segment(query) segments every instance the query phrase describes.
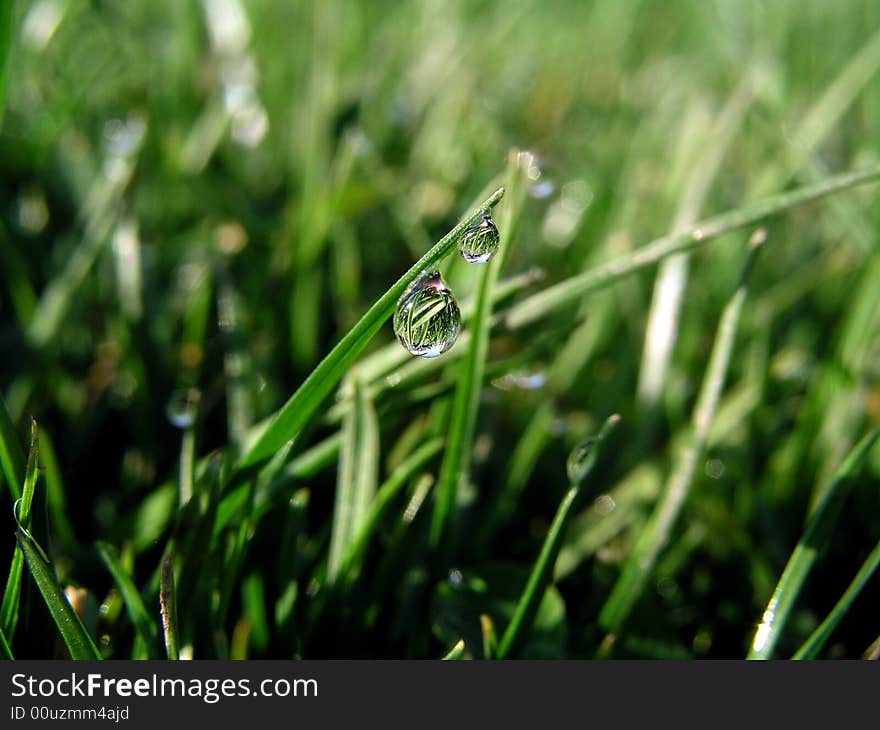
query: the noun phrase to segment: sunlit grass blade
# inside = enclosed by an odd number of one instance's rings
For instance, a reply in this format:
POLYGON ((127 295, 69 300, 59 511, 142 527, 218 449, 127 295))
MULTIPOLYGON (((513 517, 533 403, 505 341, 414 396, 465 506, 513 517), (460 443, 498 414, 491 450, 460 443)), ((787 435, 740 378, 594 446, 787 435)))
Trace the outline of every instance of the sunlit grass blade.
MULTIPOLYGON (((664 258, 657 271, 651 307, 648 314, 637 392, 642 406, 649 412, 653 410, 667 380, 667 373, 678 334, 680 314, 689 276, 690 259, 687 253, 664 258)), ((755 91, 754 70, 748 70, 708 133, 701 136, 699 164, 694 165, 681 195, 672 228, 673 232, 689 230, 697 221, 707 196, 754 97, 755 91)))
POLYGON ((460 660, 464 658, 465 650, 465 643, 463 639, 458 640, 441 659, 443 660, 460 660))
POLYGON ((862 658, 866 660, 880 660, 880 635, 871 644, 865 652, 862 658))
POLYGON ((379 463, 379 434, 376 413, 363 385, 357 379, 354 384, 354 403, 344 421, 331 539, 327 570, 328 581, 335 580, 346 554, 367 520, 370 507, 376 492, 379 463))
MULTIPOLYGON (((0 626, 9 640, 14 637, 18 620, 24 557, 20 548, 16 546, 14 550, 7 583, 0 608, 0 626)), ((15 516, 19 526, 26 530, 30 528, 30 515, 39 472, 38 462, 39 458, 39 434, 36 421, 31 421, 31 441, 21 497, 15 504, 15 516)))
POLYGON ((672 529, 691 488, 696 468, 704 452, 726 377, 741 314, 747 293, 748 279, 763 238, 763 232, 752 237, 744 266, 736 290, 723 311, 697 401, 693 411, 690 434, 676 461, 661 498, 657 504, 648 523, 640 535, 610 595, 600 613, 599 624, 610 634, 604 646, 611 645, 642 593, 660 552, 668 541, 672 529))
POLYGON ((115 549, 107 543, 98 542, 96 546, 101 559, 113 577, 127 610, 130 619, 138 636, 150 652, 154 652, 158 644, 158 628, 153 618, 147 610, 143 602, 141 595, 128 572, 122 563, 115 549))
POLYGON ((439 545, 451 512, 454 508, 459 483, 468 473, 490 334, 490 321, 494 291, 506 252, 515 235, 523 198, 525 193, 523 162, 519 150, 512 150, 509 155, 506 182, 508 200, 499 223, 502 240, 498 250, 492 259, 482 265, 478 282, 475 313, 470 325, 471 335, 467 352, 463 361, 457 365, 458 380, 452 403, 449 432, 436 490, 436 506, 433 514, 430 537, 433 546, 439 545))
POLYGON ((867 433, 848 455, 810 516, 803 534, 788 561, 758 626, 747 659, 770 659, 800 591, 808 575, 832 532, 843 502, 848 495, 853 478, 870 452, 880 434, 877 430, 867 433))
POLYGON ((483 649, 483 658, 488 660, 494 658, 497 652, 497 647, 498 643, 494 625, 490 616, 486 614, 481 614, 480 621, 483 649))
POLYGON ((433 439, 417 449, 403 462, 399 465, 385 482, 379 487, 363 522, 348 546, 339 564, 337 578, 344 581, 353 568, 362 560, 370 541, 382 519, 397 496, 407 483, 439 453, 443 446, 443 439, 433 439))
POLYGON ((180 657, 178 635, 178 627, 176 597, 176 590, 173 563, 173 552, 169 549, 163 557, 161 566, 160 587, 160 609, 164 642, 167 658, 171 660, 178 660, 180 657))
POLYGON ((250 466, 268 458, 289 440, 294 439, 308 422, 320 405, 342 378, 350 366, 393 313, 399 298, 410 284, 426 269, 435 265, 450 253, 466 230, 500 201, 504 193, 502 188, 492 194, 475 210, 463 219, 379 298, 357 323, 316 367, 247 450, 240 463, 241 467, 250 466))
POLYGON ((852 187, 873 182, 880 178, 880 165, 837 175, 820 182, 775 195, 753 204, 706 219, 684 232, 669 234, 639 248, 632 253, 562 281, 529 297, 512 307, 503 320, 509 328, 519 328, 543 318, 557 309, 577 301, 587 293, 603 287, 674 254, 695 249, 722 235, 747 227, 763 219, 852 187))
POLYGON ((555 563, 562 545, 573 507, 581 493, 582 485, 593 469, 600 455, 603 443, 620 420, 619 415, 615 414, 607 419, 596 437, 587 441, 574 451, 567 467, 570 485, 558 509, 516 608, 513 616, 498 645, 497 656, 501 660, 515 655, 529 631, 553 574, 555 563))
POLYGON ((93 660, 102 658, 92 639, 87 632, 80 619, 67 600, 41 547, 20 527, 17 534, 17 542, 24 556, 27 566, 65 643, 72 659, 77 660, 93 660))
POLYGON ((822 649, 834 630, 847 613, 854 602, 880 565, 880 543, 878 543, 863 564, 847 589, 828 615, 794 654, 792 659, 814 659, 822 649))

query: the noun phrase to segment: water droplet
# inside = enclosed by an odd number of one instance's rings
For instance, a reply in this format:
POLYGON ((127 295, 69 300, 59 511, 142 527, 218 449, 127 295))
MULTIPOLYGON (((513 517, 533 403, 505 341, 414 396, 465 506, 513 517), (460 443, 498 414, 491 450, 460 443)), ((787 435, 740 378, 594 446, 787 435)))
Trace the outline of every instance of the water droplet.
POLYGON ((442 280, 439 272, 433 271, 425 274, 412 285, 399 300, 393 320, 394 331, 404 348, 413 355, 428 358, 436 357, 450 349, 458 337, 461 324, 460 310, 452 292, 442 280))
POLYGON ((491 216, 484 214, 479 223, 469 228, 464 234, 459 244, 459 251, 464 259, 470 263, 482 264, 490 260, 498 249, 500 240, 499 232, 491 216))
POLYGON ((172 395, 166 407, 166 414, 169 421, 173 426, 183 429, 190 428, 194 423, 196 418, 200 396, 199 390, 195 388, 176 390, 172 395))
POLYGON ((596 443, 596 438, 591 437, 584 440, 572 450, 568 457, 566 466, 569 479, 572 483, 579 483, 592 464, 591 453, 596 443))
POLYGON ((449 571, 448 578, 448 582, 449 586, 455 589, 460 588, 462 584, 463 578, 463 573, 458 569, 454 568, 449 571))

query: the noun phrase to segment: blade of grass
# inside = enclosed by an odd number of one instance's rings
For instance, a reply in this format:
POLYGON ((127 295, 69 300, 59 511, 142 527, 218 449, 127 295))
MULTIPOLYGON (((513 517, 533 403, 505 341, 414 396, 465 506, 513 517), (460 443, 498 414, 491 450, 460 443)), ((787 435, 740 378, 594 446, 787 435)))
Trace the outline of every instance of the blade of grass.
POLYGON ((880 659, 880 635, 872 643, 865 652, 862 658, 866 660, 876 660, 880 659))
POLYGON ((803 534, 791 555, 773 593, 756 631, 747 659, 770 659, 800 591, 821 550, 830 536, 843 502, 849 493, 852 479, 880 435, 880 431, 876 430, 867 433, 851 451, 837 472, 831 484, 811 514, 803 534))
POLYGON ((491 617, 486 614, 480 614, 481 633, 483 641, 483 658, 489 660, 495 657, 497 649, 497 639, 493 623, 491 617))
POLYGON ((51 435, 43 424, 40 435, 40 461, 43 467, 46 491, 46 497, 53 531, 63 544, 69 547, 76 546, 76 538, 67 511, 67 502, 61 472, 51 435))
POLYGON ((163 631, 163 635, 167 658, 171 660, 176 660, 180 658, 179 651, 177 613, 172 551, 168 550, 162 558, 160 585, 160 608, 163 631))
POLYGON ((442 658, 442 660, 459 660, 463 659, 465 651, 465 644, 463 639, 460 639, 442 658))
POLYGON ((16 501, 21 496, 20 487, 25 476, 25 459, 13 424, 4 400, 0 397, 0 465, 12 498, 16 501))
POLYGON ((752 237, 737 289, 723 311, 696 405, 693 411, 690 434, 678 457, 663 494, 646 526, 640 535, 627 562, 599 616, 599 624, 610 635, 602 646, 611 646, 643 591, 648 577, 654 568, 658 555, 665 545, 691 488, 696 467, 705 449, 725 380, 733 348, 739 320, 747 293, 747 281, 764 236, 760 235, 752 237))
POLYGON ((262 576, 257 573, 252 573, 244 579, 242 586, 242 602, 244 614, 251 627, 250 639, 256 651, 265 651, 269 641, 269 630, 265 594, 265 588, 262 576))
MULTIPOLYGON (((24 559, 21 549, 17 545, 14 551, 9 576, 0 607, 0 626, 9 639, 13 639, 19 615, 20 597, 24 559)), ((31 441, 21 497, 15 504, 15 516, 18 523, 25 530, 29 530, 31 508, 38 478, 39 434, 36 421, 32 419, 31 428, 31 441)))
POLYGON ((127 610, 130 619, 139 638, 150 651, 154 651, 158 644, 158 630, 157 626, 144 605, 141 595, 128 572, 122 563, 115 549, 109 544, 99 541, 96 546, 101 559, 115 581, 127 610))
MULTIPOLYGON (((639 401, 649 411, 653 410, 667 380, 667 373, 677 335, 682 303, 689 276, 689 254, 679 254, 665 259, 658 268, 647 322, 637 390, 639 401)), ((672 229, 676 232, 689 229, 696 221, 728 151, 740 127, 755 94, 755 73, 750 69, 739 84, 708 133, 702 136, 699 154, 699 164, 694 165, 679 202, 672 229)))
POLYGON ((328 582, 335 580, 346 554, 368 518, 368 513, 375 494, 378 479, 379 441, 378 423, 374 408, 359 380, 354 381, 354 403, 344 421, 333 521, 327 571, 328 582))
POLYGON ((269 457, 285 443, 297 436, 361 352, 393 313, 398 300, 405 290, 425 269, 435 265, 451 251, 466 230, 501 200, 505 190, 499 188, 469 215, 465 217, 376 301, 358 322, 317 366, 247 450, 239 464, 241 468, 253 465, 269 457))
POLYGON ((379 615, 389 604, 388 598, 391 588, 405 571, 407 557, 413 548, 415 536, 413 526, 420 518, 426 500, 435 481, 433 474, 425 473, 416 480, 407 504, 390 535, 387 548, 371 583, 372 596, 370 605, 367 610, 364 622, 368 630, 372 630, 376 625, 379 615))
POLYGON ((359 529, 351 541, 340 562, 337 573, 337 579, 344 581, 352 569, 362 560, 370 541, 380 521, 386 513, 396 497, 414 475, 423 468, 443 448, 443 441, 439 439, 432 439, 413 452, 391 475, 379 488, 368 513, 359 529))
POLYGON ((9 660, 15 660, 13 655, 10 647, 2 628, 0 628, 0 659, 9 660))
POLYGON ((851 606, 877 569, 880 565, 880 543, 879 541, 863 564, 843 595, 828 615, 794 654, 792 659, 814 659, 821 650, 834 630, 847 613, 851 606))
POLYGON ((756 203, 706 219, 688 230, 663 236, 629 254, 564 280, 529 297, 511 308, 502 321, 510 329, 520 328, 539 320, 559 308, 577 301, 587 293, 609 285, 630 274, 652 265, 670 255, 699 248, 717 237, 751 225, 763 219, 852 187, 873 182, 880 178, 880 164, 863 170, 853 171, 830 177, 818 183, 804 186, 772 196, 756 203))
POLYGON ((19 527, 17 534, 17 542, 24 556, 28 568, 67 647, 72 660, 93 660, 102 658, 97 648, 77 615, 66 598, 42 549, 25 530, 19 527))
POLYGON ((514 614, 499 643, 496 656, 501 660, 515 654, 530 630, 536 614, 553 574, 555 564, 572 512, 572 508, 581 493, 581 487, 597 462, 603 443, 620 420, 620 415, 614 414, 607 419, 597 436, 579 447, 590 449, 586 454, 576 454, 577 458, 569 460, 569 477, 571 484, 558 509, 516 608, 514 614))
POLYGON ((289 499, 279 554, 277 581, 280 588, 274 612, 275 625, 282 634, 288 634, 292 623, 299 596, 299 581, 303 559, 303 549, 306 539, 303 529, 310 495, 307 489, 300 489, 289 499))
POLYGON ((439 474, 436 496, 436 504, 431 526, 430 539, 432 546, 438 546, 444 534, 447 522, 454 507, 460 481, 468 473, 489 339, 493 297, 495 288, 508 246, 513 239, 525 190, 523 165, 520 152, 514 149, 509 155, 506 179, 509 201, 504 210, 500 230, 503 238, 497 252, 491 261, 483 265, 478 284, 475 314, 471 322, 471 337, 465 358, 458 367, 458 382, 453 399, 447 443, 439 474))

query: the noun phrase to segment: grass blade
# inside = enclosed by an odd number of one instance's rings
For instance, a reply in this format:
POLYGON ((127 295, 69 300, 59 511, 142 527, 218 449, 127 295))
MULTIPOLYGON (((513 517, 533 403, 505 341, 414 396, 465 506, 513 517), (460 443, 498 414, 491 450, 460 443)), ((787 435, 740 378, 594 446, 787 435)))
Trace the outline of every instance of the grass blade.
POLYGON ((512 150, 508 159, 507 187, 511 201, 505 208, 505 220, 500 222, 503 240, 497 252, 491 261, 483 265, 478 283, 475 315, 471 322, 471 337, 465 358, 458 366, 458 381, 452 404, 448 440, 438 479, 436 507, 432 519, 430 538, 433 547, 439 545, 450 514, 454 507, 460 481, 468 473, 488 347, 494 291, 507 249, 515 234, 515 229, 524 194, 522 155, 518 150, 512 150))
POLYGON ((170 549, 163 557, 161 568, 160 589, 160 607, 163 631, 163 636, 168 660, 179 660, 178 628, 176 600, 176 592, 174 580, 173 561, 173 554, 170 549))
MULTIPOLYGON (((649 411, 653 410, 662 392, 678 332, 682 305, 689 276, 689 254, 680 254, 665 259, 658 268, 646 328, 637 392, 642 405, 649 411)), ((673 225, 673 231, 687 230, 696 222, 707 196, 754 97, 755 73, 749 70, 708 132, 701 137, 700 163, 694 166, 681 196, 673 225)))
POLYGON ((733 210, 705 220, 686 231, 666 235, 653 241, 630 254, 564 280, 528 298, 511 308, 504 319, 506 327, 517 329, 541 319, 557 309, 577 301, 587 293, 609 285, 630 274, 652 265, 671 255, 699 248, 715 238, 751 225, 763 219, 852 187, 873 182, 880 178, 880 165, 861 170, 839 174, 821 182, 778 194, 740 209, 733 210))
POLYGON ((123 565, 115 549, 107 543, 97 542, 97 549, 102 560, 114 579, 136 632, 141 641, 152 651, 156 648, 158 640, 158 629, 144 604, 140 594, 128 572, 123 565))
POLYGON ((747 292, 747 280, 764 237, 753 236, 737 289, 723 311, 696 405, 693 412, 690 436, 678 458, 661 499, 642 533, 600 614, 599 623, 609 634, 604 645, 609 648, 640 597, 660 552, 668 541, 671 530, 690 491, 696 467, 704 451, 724 383, 733 348, 739 320, 747 292))
MULTIPOLYGON (((24 558, 21 549, 17 546, 14 550, 9 576, 0 607, 0 627, 10 640, 14 637, 18 619, 24 558)), ((36 421, 32 420, 31 429, 31 442, 21 499, 16 501, 15 514, 18 525, 27 531, 30 526, 30 514, 38 476, 39 435, 36 421)))
POLYGON ((97 648, 82 623, 80 619, 67 600, 42 549, 21 526, 17 533, 17 541, 32 576, 67 647, 73 660, 93 660, 102 658, 97 648))
POLYGON ((504 191, 501 187, 493 193, 475 210, 461 221, 387 290, 320 363, 316 367, 248 449, 240 462, 239 467, 251 466, 269 457, 289 440, 296 437, 357 357, 393 313, 398 300, 405 290, 425 269, 435 265, 451 251, 466 230, 486 212, 490 211, 502 198, 504 191))
POLYGON ((577 457, 569 460, 569 476, 571 485, 558 509, 513 616, 502 637, 497 649, 497 658, 503 659, 515 654, 531 627, 552 575, 573 507, 580 494, 582 484, 592 470, 599 456, 602 443, 620 420, 619 415, 615 414, 607 419, 598 435, 578 448, 590 448, 587 454, 572 454, 577 457))
POLYGON ((2 628, 0 628, 0 659, 11 660, 15 660, 13 655, 10 647, 2 628))
POLYGON ((13 424, 4 400, 0 397, 0 465, 5 479, 13 499, 16 500, 21 496, 20 487, 25 476, 25 459, 13 424))
POLYGON ((758 626, 747 659, 770 659, 803 584, 833 528, 842 504, 848 493, 852 478, 866 458, 878 438, 880 431, 875 430, 865 435, 849 454, 837 472, 831 484, 810 516, 804 533, 791 555, 758 626))
POLYGON ((840 622, 874 573, 880 565, 880 542, 878 542, 839 601, 828 615, 792 657, 795 659, 814 659, 821 650, 836 627, 840 622))
POLYGON ((463 659, 465 651, 465 644, 463 639, 460 639, 442 658, 442 660, 459 660, 463 659))
POLYGON ((414 475, 439 453, 443 446, 443 439, 433 439, 416 450, 403 462, 395 470, 378 490, 367 515, 341 559, 337 574, 337 579, 344 580, 353 567, 362 559, 379 523, 396 497, 414 475))
POLYGON ((336 578, 346 554, 367 520, 370 507, 376 492, 378 477, 379 437, 376 413, 363 385, 355 379, 354 388, 354 402, 345 419, 344 424, 327 572, 328 580, 332 581, 336 578))

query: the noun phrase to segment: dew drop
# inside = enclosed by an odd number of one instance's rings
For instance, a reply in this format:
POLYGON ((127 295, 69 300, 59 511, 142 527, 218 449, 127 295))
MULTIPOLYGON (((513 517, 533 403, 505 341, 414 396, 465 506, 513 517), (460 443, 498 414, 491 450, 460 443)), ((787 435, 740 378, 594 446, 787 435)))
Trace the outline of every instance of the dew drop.
POLYGON ((491 216, 484 214, 479 222, 465 232, 459 244, 459 251, 464 259, 470 263, 480 264, 488 262, 498 250, 500 239, 498 230, 491 216))
POLYGON ((412 285, 399 300, 393 320, 394 331, 404 348, 413 355, 428 358, 437 357, 452 347, 459 335, 461 324, 460 310, 452 291, 445 285, 438 271, 432 271, 425 274, 412 285))
POLYGON ((572 483, 579 483, 592 465, 593 449, 596 443, 596 438, 591 437, 584 440, 571 451, 567 460, 566 466, 569 479, 572 483))
POLYGON ((176 390, 172 395, 166 407, 166 414, 170 423, 177 428, 184 429, 192 427, 195 422, 197 413, 200 394, 199 390, 195 388, 176 390))

